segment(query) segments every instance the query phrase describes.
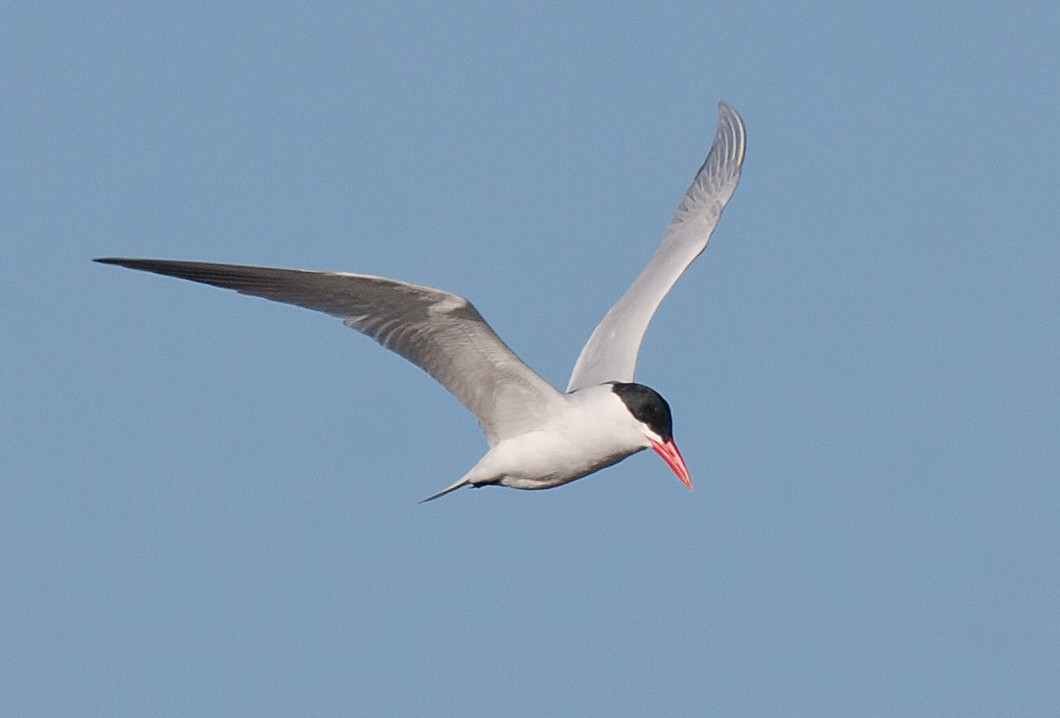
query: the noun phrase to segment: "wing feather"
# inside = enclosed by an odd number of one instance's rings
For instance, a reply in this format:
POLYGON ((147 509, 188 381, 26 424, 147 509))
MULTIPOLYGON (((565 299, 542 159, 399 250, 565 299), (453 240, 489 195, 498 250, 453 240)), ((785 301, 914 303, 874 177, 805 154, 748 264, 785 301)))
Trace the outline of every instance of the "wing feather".
POLYGON ((108 258, 95 261, 181 278, 322 312, 343 320, 346 325, 366 335, 425 370, 476 415, 490 444, 526 432, 545 422, 550 408, 562 401, 562 395, 521 361, 503 342, 469 301, 452 293, 375 276, 168 260, 108 258))
POLYGON ((645 331, 660 303, 691 262, 704 251, 723 210, 738 185, 746 144, 745 128, 738 113, 726 103, 720 103, 718 127, 709 153, 676 211, 659 248, 630 288, 606 314, 580 353, 569 382, 567 392, 609 381, 629 382, 633 380, 640 347, 645 331))

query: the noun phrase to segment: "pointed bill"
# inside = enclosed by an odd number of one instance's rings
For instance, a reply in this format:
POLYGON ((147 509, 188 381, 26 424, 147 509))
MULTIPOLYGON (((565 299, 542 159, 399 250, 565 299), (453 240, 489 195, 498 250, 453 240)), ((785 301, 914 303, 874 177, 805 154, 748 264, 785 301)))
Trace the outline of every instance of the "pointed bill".
POLYGON ((693 485, 689 471, 674 441, 672 439, 666 443, 652 442, 652 448, 670 467, 681 481, 690 491, 693 490, 693 485))

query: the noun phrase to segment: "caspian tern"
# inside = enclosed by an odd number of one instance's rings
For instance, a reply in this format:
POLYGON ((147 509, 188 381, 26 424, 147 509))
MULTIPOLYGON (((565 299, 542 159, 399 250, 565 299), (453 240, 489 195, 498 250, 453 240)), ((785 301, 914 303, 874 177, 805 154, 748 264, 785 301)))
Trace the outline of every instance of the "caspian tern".
POLYGON ((101 258, 95 261, 182 278, 327 313, 419 366, 455 396, 477 418, 491 448, 461 479, 423 501, 433 500, 463 486, 499 485, 522 489, 545 489, 568 483, 616 463, 649 447, 656 451, 690 491, 693 485, 686 465, 673 439, 670 406, 655 390, 633 382, 636 362, 644 333, 659 304, 691 262, 704 251, 723 210, 738 185, 745 148, 745 128, 736 110, 721 102, 717 130, 708 155, 672 218, 660 247, 632 285, 600 322, 579 355, 565 394, 558 391, 527 366, 501 340, 469 301, 452 293, 377 276, 152 259, 101 258))

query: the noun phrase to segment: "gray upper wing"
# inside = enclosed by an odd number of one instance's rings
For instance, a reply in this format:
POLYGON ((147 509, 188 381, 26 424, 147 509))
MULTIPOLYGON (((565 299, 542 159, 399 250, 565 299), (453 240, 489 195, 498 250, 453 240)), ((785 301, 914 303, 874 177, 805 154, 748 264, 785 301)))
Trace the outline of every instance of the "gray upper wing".
POLYGON ((607 313, 582 350, 572 372, 567 391, 612 381, 628 382, 633 380, 639 348, 648 325, 660 303, 687 267, 705 249, 722 211, 734 192, 739 181, 746 141, 744 124, 736 111, 726 103, 720 103, 718 126, 709 154, 677 209, 659 248, 630 288, 607 313))
POLYGON ((561 394, 524 364, 495 333, 479 313, 465 298, 447 292, 375 276, 168 260, 108 258, 95 261, 177 277, 319 311, 342 319, 344 323, 419 366, 457 397, 477 418, 490 444, 524 432, 544 422, 552 405, 563 400, 561 394))

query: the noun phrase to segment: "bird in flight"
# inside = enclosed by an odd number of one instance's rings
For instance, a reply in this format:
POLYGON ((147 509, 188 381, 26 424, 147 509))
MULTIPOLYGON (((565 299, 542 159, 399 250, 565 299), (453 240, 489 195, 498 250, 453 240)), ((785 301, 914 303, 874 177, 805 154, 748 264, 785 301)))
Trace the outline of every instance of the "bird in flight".
POLYGON ((437 380, 476 416, 490 448, 459 480, 422 501, 431 501, 463 486, 498 485, 521 489, 545 489, 565 484, 612 465, 644 449, 652 448, 691 491, 691 475, 673 439, 671 409, 655 390, 633 382, 637 358, 644 333, 659 304, 691 262, 704 251, 723 210, 738 185, 746 142, 744 123, 733 108, 721 102, 716 133, 710 151, 671 220, 661 244, 634 283, 602 319, 579 354, 565 393, 558 391, 526 365, 503 342, 469 301, 450 292, 377 276, 157 259, 101 258, 94 261, 181 278, 330 314, 415 364, 437 380))

